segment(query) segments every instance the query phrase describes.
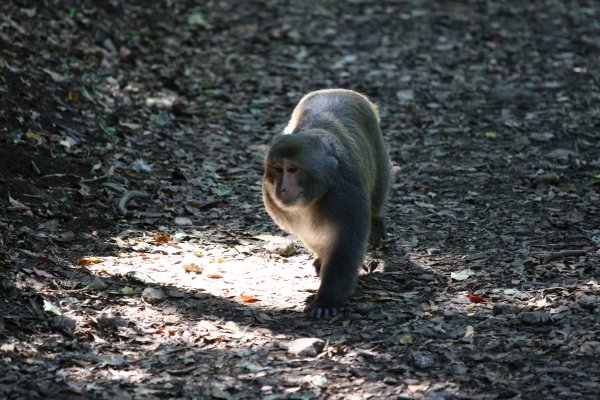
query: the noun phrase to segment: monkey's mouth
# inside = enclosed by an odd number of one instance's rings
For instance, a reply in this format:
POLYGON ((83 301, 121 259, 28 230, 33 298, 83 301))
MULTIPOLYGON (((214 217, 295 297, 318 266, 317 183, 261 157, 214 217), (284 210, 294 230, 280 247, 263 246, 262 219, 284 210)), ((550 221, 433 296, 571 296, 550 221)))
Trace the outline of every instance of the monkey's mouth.
POLYGON ((295 196, 289 197, 281 196, 277 196, 278 201, 282 204, 281 205, 286 207, 301 206, 304 202, 305 199, 303 190, 302 192, 298 192, 295 196))

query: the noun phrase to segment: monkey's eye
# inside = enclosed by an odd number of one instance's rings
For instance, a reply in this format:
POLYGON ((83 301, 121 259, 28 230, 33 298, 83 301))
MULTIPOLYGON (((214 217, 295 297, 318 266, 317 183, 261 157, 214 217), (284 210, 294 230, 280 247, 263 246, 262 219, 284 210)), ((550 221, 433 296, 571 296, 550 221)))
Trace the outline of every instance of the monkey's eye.
POLYGON ((293 174, 294 173, 297 171, 297 167, 288 167, 286 171, 289 173, 293 174))
POLYGON ((283 168, 279 166, 274 166, 273 168, 278 174, 282 174, 283 172, 283 168))

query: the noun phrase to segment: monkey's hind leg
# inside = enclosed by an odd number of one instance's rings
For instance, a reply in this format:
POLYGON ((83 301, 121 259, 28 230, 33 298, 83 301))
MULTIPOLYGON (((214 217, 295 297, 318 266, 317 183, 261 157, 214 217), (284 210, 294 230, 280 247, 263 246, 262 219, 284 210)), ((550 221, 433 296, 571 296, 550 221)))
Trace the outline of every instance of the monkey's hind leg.
POLYGON ((382 216, 372 216, 371 221, 370 234, 369 243, 372 248, 378 248, 380 245, 382 240, 385 239, 386 234, 385 231, 386 229, 384 219, 382 216))

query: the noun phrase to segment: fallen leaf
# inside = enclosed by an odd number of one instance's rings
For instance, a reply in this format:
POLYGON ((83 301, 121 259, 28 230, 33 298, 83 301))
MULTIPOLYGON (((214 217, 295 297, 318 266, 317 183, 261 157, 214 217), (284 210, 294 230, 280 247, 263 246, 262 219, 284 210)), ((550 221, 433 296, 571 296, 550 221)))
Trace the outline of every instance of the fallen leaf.
POLYGON ((250 296, 242 294, 240 296, 243 301, 247 303, 253 303, 261 301, 260 299, 250 296))
POLYGON ((539 308, 543 308, 547 306, 548 304, 547 298, 544 296, 539 299, 531 301, 528 301, 527 304, 539 308))
POLYGON ((474 330, 473 326, 469 325, 467 325, 465 329, 465 333, 463 337, 464 339, 468 339, 472 338, 474 334, 474 330))
POLYGON ((43 303, 43 307, 44 311, 52 313, 61 317, 62 313, 59 308, 52 303, 47 300, 44 300, 43 303))
POLYGON ((80 95, 78 92, 74 91, 69 91, 67 94, 67 98, 69 101, 76 102, 80 101, 80 95))
POLYGON ((160 243, 167 243, 172 240, 172 236, 171 235, 161 234, 156 234, 153 239, 155 242, 160 243))
POLYGON ((468 267, 467 269, 457 272, 452 272, 450 276, 451 276, 451 279, 459 281, 463 281, 476 274, 470 269, 468 267))
POLYGON ((78 143, 78 141, 72 137, 66 136, 58 142, 68 150, 74 145, 78 143))
POLYGON ((400 344, 404 345, 413 344, 413 338, 412 336, 407 334, 400 337, 399 342, 400 344))
POLYGON ((194 12, 188 16, 187 21, 188 25, 193 26, 200 26, 205 28, 209 28, 210 26, 208 22, 206 20, 203 14, 199 12, 194 12))
POLYGON ((158 282, 157 281, 148 275, 137 271, 130 271, 125 274, 128 277, 140 282, 147 284, 155 284, 158 282))
POLYGON ((131 294, 135 291, 134 290, 133 288, 128 286, 123 286, 125 287, 121 288, 121 293, 126 294, 131 294))
POLYGON ((485 302, 485 299, 483 297, 475 295, 467 294, 466 296, 471 302, 476 303, 481 303, 485 302))
POLYGON ((181 226, 186 226, 193 225, 193 223, 191 219, 187 217, 176 217, 175 220, 175 224, 181 226))
POLYGON ((554 134, 550 132, 545 132, 537 133, 537 132, 529 135, 530 139, 535 140, 533 141, 545 142, 550 140, 554 138, 554 134))
POLYGON ((132 130, 136 130, 141 128, 143 126, 140 124, 129 122, 125 122, 119 121, 119 125, 123 126, 132 130))
POLYGON ((107 284, 99 278, 95 277, 88 285, 86 285, 85 289, 90 290, 94 290, 96 291, 103 290, 107 288, 107 284))
POLYGON ((204 393, 208 398, 212 397, 218 399, 227 400, 231 400, 234 398, 229 393, 218 387, 214 386, 206 389, 205 388, 204 393))
POLYGON ((318 376, 314 376, 311 380, 312 384, 318 387, 324 387, 327 385, 328 381, 326 377, 322 375, 316 375, 318 376))
POLYGON ((31 208, 22 203, 17 200, 13 199, 9 194, 8 197, 8 198, 10 205, 9 209, 12 210, 28 210, 31 208))
POLYGON ((66 76, 55 72, 47 68, 42 68, 42 72, 43 71, 50 76, 53 81, 59 83, 64 81, 68 78, 66 76))
POLYGON ((31 131, 27 131, 24 136, 31 140, 37 142, 37 144, 41 144, 43 142, 43 138, 42 135, 36 132, 31 131))
POLYGON ((33 271, 38 275, 47 278, 56 278, 55 276, 50 273, 46 272, 46 271, 35 268, 33 268, 33 271))
POLYGON ((83 257, 85 258, 81 258, 77 263, 77 265, 88 265, 100 263, 104 261, 104 259, 99 257, 83 257))

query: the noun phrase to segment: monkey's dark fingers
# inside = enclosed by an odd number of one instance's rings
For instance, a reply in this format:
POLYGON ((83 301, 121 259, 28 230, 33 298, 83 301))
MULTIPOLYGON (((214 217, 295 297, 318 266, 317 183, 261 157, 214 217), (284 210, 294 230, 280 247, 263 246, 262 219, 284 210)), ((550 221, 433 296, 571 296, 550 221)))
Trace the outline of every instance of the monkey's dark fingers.
POLYGON ((323 307, 319 307, 313 303, 305 308, 305 312, 309 314, 312 318, 319 319, 324 318, 322 319, 327 319, 335 317, 338 313, 338 309, 334 307, 328 308, 323 307))

